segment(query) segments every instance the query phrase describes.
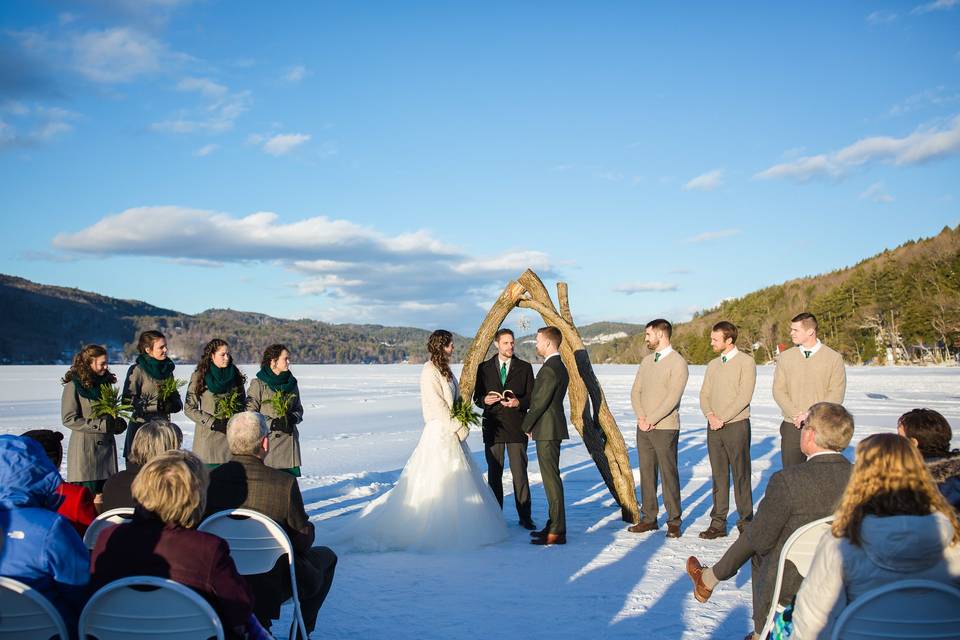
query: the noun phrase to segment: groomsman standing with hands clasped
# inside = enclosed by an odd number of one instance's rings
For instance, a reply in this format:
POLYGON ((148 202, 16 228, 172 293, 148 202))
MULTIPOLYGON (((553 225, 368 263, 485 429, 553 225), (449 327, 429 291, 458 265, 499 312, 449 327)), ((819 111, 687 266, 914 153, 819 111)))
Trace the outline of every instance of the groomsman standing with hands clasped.
POLYGON ((648 348, 654 351, 642 360, 631 391, 631 402, 637 417, 637 447, 641 481, 642 521, 627 530, 636 533, 643 533, 658 529, 657 519, 659 507, 657 497, 658 469, 663 483, 663 498, 668 517, 666 537, 676 538, 681 536, 681 506, 678 467, 679 405, 688 377, 688 365, 681 355, 673 350, 670 344, 672 325, 665 319, 655 319, 645 326, 645 338, 648 348))
POLYGON ((782 464, 784 468, 804 462, 807 457, 800 451, 800 431, 812 405, 821 402, 843 404, 846 385, 845 369, 842 357, 838 352, 822 344, 817 335, 818 324, 814 314, 804 312, 793 318, 790 327, 791 340, 796 346, 785 351, 779 357, 774 374, 773 397, 782 410, 784 419, 780 427, 782 464))
POLYGON ((750 406, 756 383, 756 366, 752 357, 737 350, 738 328, 730 322, 722 321, 714 325, 711 334, 711 347, 719 356, 708 363, 700 393, 700 407, 707 420, 707 448, 712 470, 712 492, 713 504, 710 527, 698 535, 702 539, 714 539, 727 535, 726 525, 729 508, 729 478, 732 470, 735 502, 739 516, 737 526, 740 531, 753 515, 750 447, 751 443, 750 406))

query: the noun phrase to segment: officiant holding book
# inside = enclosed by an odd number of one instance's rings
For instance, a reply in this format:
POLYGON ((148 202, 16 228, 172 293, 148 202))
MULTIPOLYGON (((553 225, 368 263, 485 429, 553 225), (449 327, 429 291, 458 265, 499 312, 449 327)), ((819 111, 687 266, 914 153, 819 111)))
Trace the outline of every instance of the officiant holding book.
POLYGON ((482 429, 486 461, 488 466, 488 483, 502 508, 503 504, 503 475, 505 452, 508 456, 513 481, 515 502, 520 525, 531 531, 536 528, 531 516, 531 500, 527 473, 528 457, 527 453, 528 439, 521 426, 529 407, 534 381, 532 366, 514 355, 515 338, 511 329, 501 329, 495 334, 494 343, 496 353, 478 367, 474 399, 475 404, 483 409, 482 429))

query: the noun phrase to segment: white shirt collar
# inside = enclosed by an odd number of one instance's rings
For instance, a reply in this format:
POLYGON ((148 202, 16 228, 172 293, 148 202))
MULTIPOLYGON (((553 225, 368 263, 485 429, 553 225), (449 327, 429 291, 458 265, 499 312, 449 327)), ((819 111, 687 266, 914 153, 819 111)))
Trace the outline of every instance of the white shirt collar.
POLYGON ((561 354, 558 352, 554 352, 548 355, 544 358, 544 362, 545 362, 549 359, 555 356, 559 356, 561 354))
POLYGON ((668 345, 668 346, 661 350, 654 353, 659 354, 659 358, 655 358, 658 360, 661 360, 668 355, 673 352, 672 346, 668 345))
MULTIPOLYGON (((725 358, 725 362, 729 362, 732 359, 739 353, 738 349, 734 346, 729 352, 725 354, 721 354, 721 358, 725 358)), ((724 360, 721 361, 724 362, 724 360)))
POLYGON ((508 372, 512 363, 512 358, 505 360, 501 360, 499 353, 496 355, 498 367, 497 366, 498 370, 505 365, 508 372))
POLYGON ((819 451, 807 457, 807 461, 815 457, 823 455, 843 455, 839 452, 833 451, 819 451))
POLYGON ((802 346, 797 347, 802 351, 809 351, 811 356, 821 349, 822 345, 821 341, 818 338, 813 348, 809 348, 802 346))

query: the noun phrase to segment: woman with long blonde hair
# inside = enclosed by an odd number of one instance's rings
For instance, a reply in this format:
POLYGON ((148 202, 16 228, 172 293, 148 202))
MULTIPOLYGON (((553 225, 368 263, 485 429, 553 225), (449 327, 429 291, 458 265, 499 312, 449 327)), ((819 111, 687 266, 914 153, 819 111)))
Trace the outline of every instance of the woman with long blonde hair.
POLYGON ((848 604, 866 592, 891 583, 911 579, 927 579, 960 587, 960 524, 954 511, 936 487, 917 448, 908 440, 896 434, 871 435, 859 443, 851 478, 836 513, 831 532, 821 539, 810 570, 798 594, 793 619, 794 629, 792 638, 828 638, 837 619, 848 604))

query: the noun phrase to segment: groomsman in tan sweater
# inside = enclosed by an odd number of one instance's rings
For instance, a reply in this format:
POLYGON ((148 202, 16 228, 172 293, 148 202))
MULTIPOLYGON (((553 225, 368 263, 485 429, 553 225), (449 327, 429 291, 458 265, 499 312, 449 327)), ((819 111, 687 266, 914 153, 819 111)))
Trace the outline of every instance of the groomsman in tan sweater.
POLYGON ((750 405, 756 382, 756 366, 752 357, 737 350, 738 328, 730 322, 722 321, 713 326, 711 334, 711 347, 719 356, 708 363, 700 393, 700 407, 707 420, 707 448, 712 470, 712 490, 713 504, 710 527, 698 535, 702 539, 713 539, 727 535, 726 527, 729 508, 729 478, 732 470, 735 502, 739 516, 737 526, 740 530, 753 517, 750 446, 751 442, 750 405))
POLYGON ((783 421, 780 428, 782 464, 784 468, 804 462, 806 458, 800 449, 800 430, 812 405, 821 402, 842 404, 845 396, 846 380, 844 364, 840 354, 820 342, 817 336, 818 324, 814 314, 803 312, 792 319, 790 329, 791 340, 796 346, 785 351, 779 357, 774 374, 773 387, 773 396, 783 413, 783 421))
POLYGON ((645 328, 645 338, 648 348, 654 351, 642 360, 631 391, 631 402, 637 417, 637 447, 639 462, 643 518, 639 523, 628 528, 629 532, 640 533, 656 530, 659 506, 657 498, 658 469, 663 483, 663 497, 667 515, 667 537, 676 538, 681 536, 681 507, 678 468, 679 405, 688 377, 688 363, 669 345, 673 326, 663 318, 648 322, 645 328))

